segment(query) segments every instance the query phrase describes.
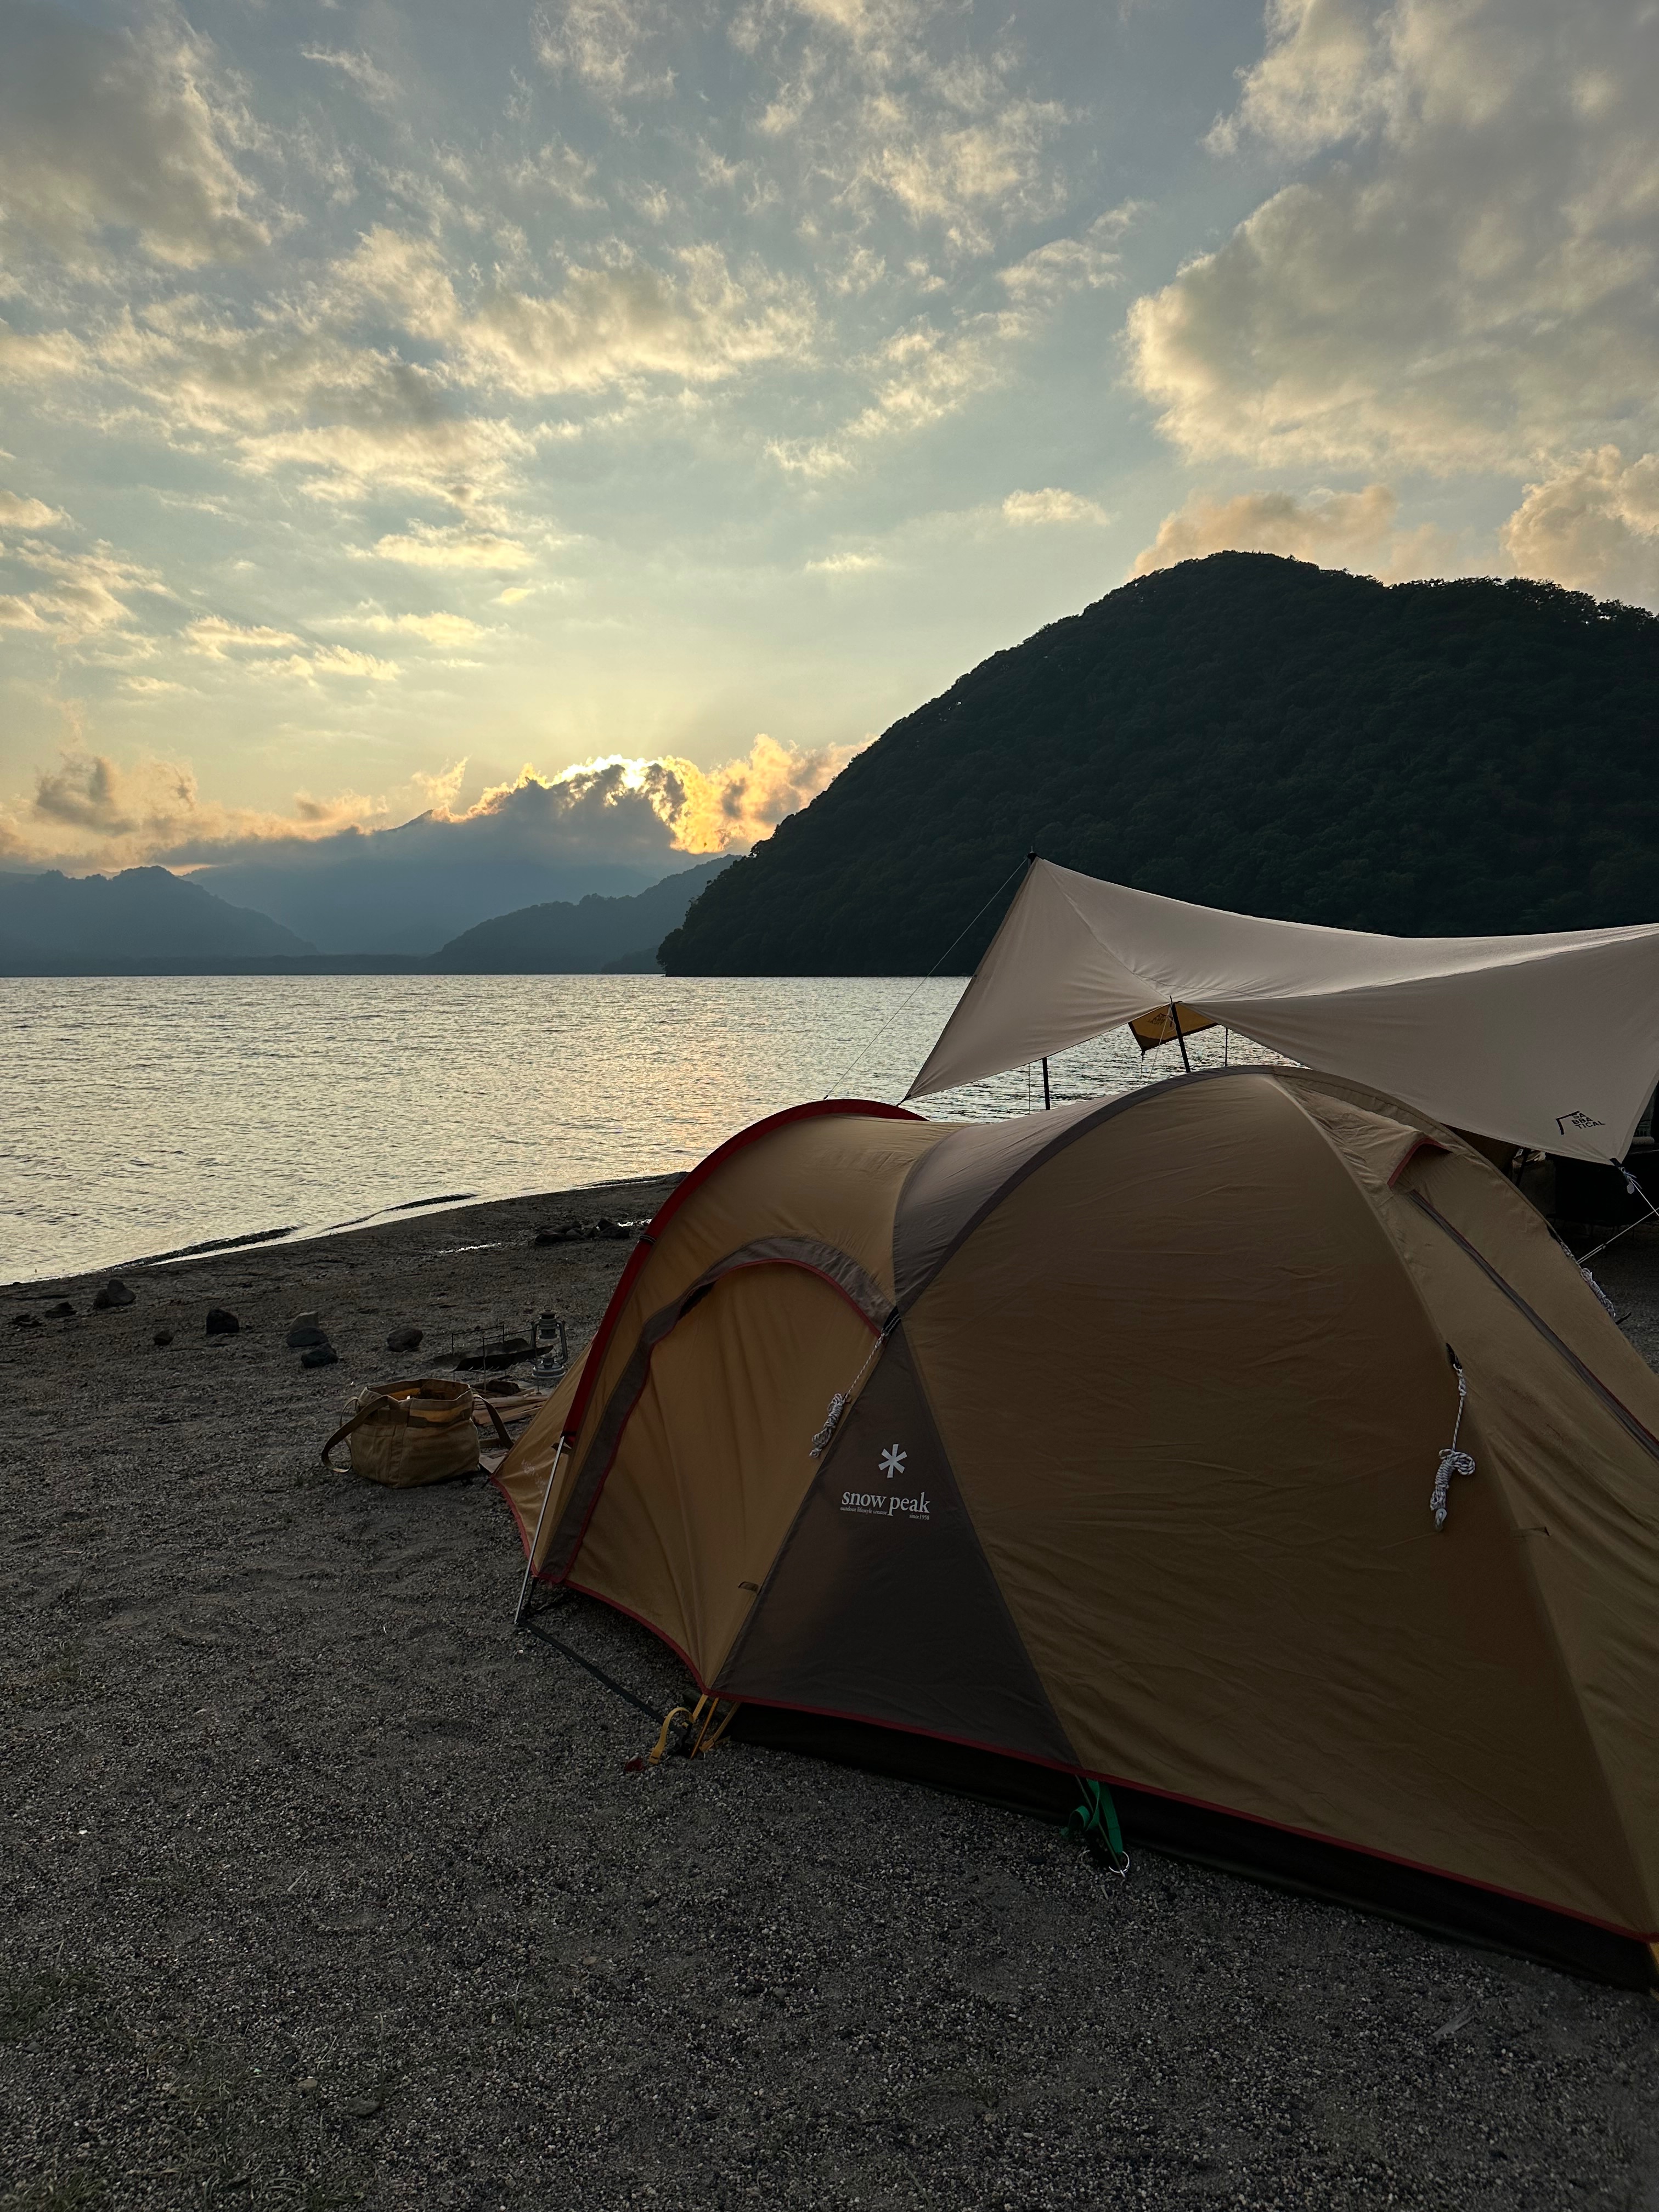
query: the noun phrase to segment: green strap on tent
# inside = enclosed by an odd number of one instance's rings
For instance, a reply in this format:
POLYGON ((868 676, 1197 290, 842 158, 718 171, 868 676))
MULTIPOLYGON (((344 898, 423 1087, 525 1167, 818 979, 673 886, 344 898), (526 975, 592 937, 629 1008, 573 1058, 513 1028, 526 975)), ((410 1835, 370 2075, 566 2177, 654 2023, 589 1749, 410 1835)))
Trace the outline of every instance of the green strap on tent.
POLYGON ((1109 1787, 1098 1781, 1079 1777, 1082 1798, 1067 1825, 1067 1830, 1098 1851, 1103 1838, 1113 1871, 1126 1874, 1129 1863, 1115 1804, 1109 1787))

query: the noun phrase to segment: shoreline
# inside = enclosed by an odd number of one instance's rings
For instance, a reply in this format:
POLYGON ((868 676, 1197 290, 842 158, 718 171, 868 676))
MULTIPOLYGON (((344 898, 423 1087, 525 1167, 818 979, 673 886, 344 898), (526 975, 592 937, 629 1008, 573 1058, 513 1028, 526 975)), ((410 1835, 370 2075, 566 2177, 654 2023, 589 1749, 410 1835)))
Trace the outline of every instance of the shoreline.
POLYGON ((678 1182, 686 1170, 674 1170, 549 1192, 514 1194, 488 1200, 475 1193, 459 1193, 395 1202, 363 1216, 319 1226, 300 1224, 203 1240, 173 1249, 89 1267, 70 1267, 17 1278, 0 1285, 0 1296, 26 1303, 29 1297, 68 1296, 67 1286, 203 1261, 295 1249, 333 1237, 394 1225, 398 1218, 437 1218, 452 1212, 538 1204, 550 1207, 586 1200, 595 1192, 613 1193, 678 1182))

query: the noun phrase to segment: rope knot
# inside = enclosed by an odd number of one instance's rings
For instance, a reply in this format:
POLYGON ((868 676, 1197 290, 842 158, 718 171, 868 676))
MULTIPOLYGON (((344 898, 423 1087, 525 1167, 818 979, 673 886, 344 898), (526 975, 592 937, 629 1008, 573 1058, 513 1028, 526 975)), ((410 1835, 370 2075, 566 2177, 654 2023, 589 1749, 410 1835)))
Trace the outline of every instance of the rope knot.
POLYGON ((1448 1346, 1449 1357, 1457 1380, 1458 1404, 1451 1442, 1441 1453, 1431 1499, 1431 1509, 1437 1529, 1443 1528, 1448 1517, 1449 1487, 1455 1475, 1470 1476, 1475 1473, 1475 1462, 1470 1454, 1458 1448, 1457 1441, 1468 1394, 1467 1380, 1460 1364, 1448 1346))
POLYGON ((829 1406, 824 1423, 813 1437, 810 1448, 810 1456, 816 1459, 821 1455, 832 1439, 847 1405, 846 1395, 837 1392, 833 1395, 829 1406))

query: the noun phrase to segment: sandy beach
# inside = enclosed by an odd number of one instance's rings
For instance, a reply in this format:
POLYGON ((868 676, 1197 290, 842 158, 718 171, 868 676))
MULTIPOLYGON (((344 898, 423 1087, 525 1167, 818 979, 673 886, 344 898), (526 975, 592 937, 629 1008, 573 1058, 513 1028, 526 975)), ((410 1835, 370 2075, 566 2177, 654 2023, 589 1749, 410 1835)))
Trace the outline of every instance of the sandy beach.
MULTIPOLYGON (((392 1494, 319 1466, 319 1448, 364 1382, 445 1369, 465 1340, 556 1307, 584 1341, 629 1249, 625 1241, 534 1245, 538 1224, 647 1218, 670 1187, 659 1180, 471 1206, 318 1239, 125 1271, 133 1305, 91 1312, 100 1275, 14 1288, 0 1310, 5 1535, 0 1585, 6 1824, 0 2025, 0 2206, 26 2208, 392 2208, 690 2207, 1424 2207, 1424 2212, 1659 2207, 1659 2004, 1140 1851, 1121 1882, 1045 1825, 911 1785, 731 1742, 706 1760, 626 1773, 653 1734, 642 1715, 511 1622, 522 1559, 503 1504, 483 1480, 392 1494), (283 1333, 301 1310, 318 1310, 340 1364, 303 1371, 283 1333), (62 1300, 76 1316, 19 1329, 10 1317, 62 1300), (416 1355, 386 1351, 398 1324, 427 1332, 416 1355), (209 1341, 209 1306, 233 1310, 240 1333, 209 1341)), ((626 1620, 573 1599, 558 1632, 657 1710, 684 1687, 674 1656, 626 1620)), ((1659 1230, 1620 1242, 1596 1268, 1649 1359, 1659 1353, 1659 1230)))

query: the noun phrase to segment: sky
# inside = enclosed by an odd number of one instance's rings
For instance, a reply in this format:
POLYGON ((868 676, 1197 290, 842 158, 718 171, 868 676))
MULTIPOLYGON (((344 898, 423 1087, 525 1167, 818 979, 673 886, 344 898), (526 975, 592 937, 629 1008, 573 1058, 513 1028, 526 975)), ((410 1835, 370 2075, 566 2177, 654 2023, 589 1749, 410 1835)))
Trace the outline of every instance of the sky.
POLYGON ((433 825, 639 861, 744 847, 813 794, 861 744, 985 657, 1152 568, 1228 547, 1282 552, 1384 576, 1522 573, 1651 606, 1659 593, 1659 6, 1646 0, 281 0, 125 7, 0 0, 0 866, 192 867, 359 845, 421 814, 433 825))

